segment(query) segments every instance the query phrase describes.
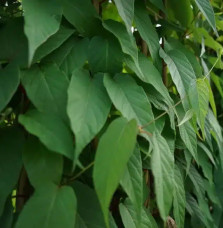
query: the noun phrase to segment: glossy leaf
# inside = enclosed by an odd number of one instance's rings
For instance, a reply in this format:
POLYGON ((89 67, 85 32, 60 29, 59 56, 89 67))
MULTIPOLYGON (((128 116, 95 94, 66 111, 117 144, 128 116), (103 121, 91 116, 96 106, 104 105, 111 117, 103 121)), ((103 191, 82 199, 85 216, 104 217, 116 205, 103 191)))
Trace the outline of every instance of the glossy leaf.
POLYGON ((101 129, 105 123, 108 114, 110 110, 111 103, 105 89, 103 85, 103 74, 96 74, 92 79, 88 72, 84 70, 76 70, 73 74, 69 87, 68 92, 68 99, 67 112, 70 119, 72 129, 75 135, 75 143, 76 141, 75 150, 75 157, 77 158, 83 149, 96 135, 101 129))
POLYGON ((111 199, 114 192, 117 187, 119 182, 123 175, 127 166, 128 161, 133 152, 135 146, 136 140, 137 128, 136 121, 132 119, 129 123, 125 118, 118 118, 112 122, 100 140, 96 154, 94 167, 93 174, 93 178, 96 191, 105 218, 106 226, 108 226, 108 210, 111 199), (113 172, 115 166, 116 168, 116 172, 113 172))
POLYGON ((62 227, 73 228, 75 224, 76 210, 76 198, 72 188, 67 186, 59 187, 53 184, 48 183, 48 184, 42 186, 36 189, 34 194, 26 204, 16 224, 15 228, 29 228, 33 227, 33 228, 41 226, 43 228, 47 228, 51 227, 60 228, 62 227), (65 209, 66 213, 63 213, 65 209))

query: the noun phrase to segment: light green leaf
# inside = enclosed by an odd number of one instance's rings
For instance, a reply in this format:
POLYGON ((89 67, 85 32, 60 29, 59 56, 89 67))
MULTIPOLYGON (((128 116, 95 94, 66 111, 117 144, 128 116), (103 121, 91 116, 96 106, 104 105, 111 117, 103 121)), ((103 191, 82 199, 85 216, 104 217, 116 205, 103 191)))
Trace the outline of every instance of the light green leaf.
POLYGON ((104 28, 108 30, 110 32, 119 40, 123 52, 128 55, 135 61, 139 60, 138 59, 138 49, 133 36, 130 36, 123 24, 120 23, 112 20, 106 20, 103 24, 104 28))
POLYGON ((174 156, 171 152, 168 145, 166 141, 159 133, 155 133, 152 138, 152 142, 153 150, 151 160, 151 166, 155 181, 155 190, 157 202, 159 210, 161 217, 165 222, 167 217, 169 215, 169 211, 171 207, 172 203, 173 193, 174 179, 173 181, 174 175, 174 156))
POLYGON ((19 73, 18 68, 13 65, 9 64, 4 69, 0 69, 0 112, 4 109, 11 99, 16 91, 18 87, 20 79, 19 78, 19 73))
MULTIPOLYGON (((77 220, 75 228, 80 228, 84 227, 89 228, 102 228, 106 227, 104 219, 97 196, 94 190, 80 182, 75 181, 72 185, 74 189, 77 200, 77 215, 81 220, 84 225, 83 226, 79 225, 78 227, 78 222, 77 220)), ((110 215, 109 219, 109 223, 111 228, 116 227, 116 226, 113 219, 111 215, 110 215)))
POLYGON ((93 173, 93 179, 95 187, 105 219, 106 225, 108 228, 108 217, 109 205, 113 194, 117 187, 119 182, 123 175, 127 166, 128 161, 135 147, 136 142, 137 128, 136 120, 132 120, 129 122, 124 118, 121 117, 113 121, 109 126, 107 130, 101 138, 99 142, 98 148, 96 153, 95 162, 93 173), (115 172, 113 171, 115 166, 115 172))
POLYGON ((100 34, 102 31, 102 27, 101 22, 95 9, 93 5, 90 0, 74 0, 76 1, 70 0, 64 0, 62 1, 63 9, 63 14, 68 21, 78 30, 78 32, 85 36, 92 36, 100 34))
POLYGON ((209 0, 195 0, 196 3, 198 7, 204 15, 211 26, 215 32, 217 35, 218 33, 216 27, 216 23, 215 18, 214 11, 209 0))
POLYGON ((84 70, 76 70, 73 74, 69 87, 68 92, 68 99, 67 112, 70 119, 72 129, 75 135, 76 148, 75 149, 75 158, 77 158, 83 149, 96 135, 101 129, 105 123, 111 106, 111 102, 103 85, 103 74, 96 74, 92 79, 90 76, 88 71, 84 70))
POLYGON ((161 57, 160 59, 159 52, 160 46, 159 42, 159 38, 154 26, 151 21, 145 6, 141 1, 137 1, 135 4, 135 20, 136 26, 143 40, 145 40, 145 41, 148 46, 152 57, 156 67, 161 73, 162 64, 161 57))
POLYGON ((24 144, 24 137, 22 133, 19 129, 7 127, 6 129, 1 129, 0 134, 0 152, 1 150, 0 157, 0 180, 1 178, 0 187, 0 216, 2 215, 7 198, 10 194, 15 186, 18 180, 21 168, 22 168, 22 152, 24 144))
POLYGON ((73 228, 75 224, 76 210, 76 198, 74 192, 72 188, 67 186, 63 186, 59 187, 51 183, 48 183, 37 188, 33 196, 29 200, 24 207, 19 217, 15 227, 18 228, 38 228, 36 227, 47 228, 52 227, 56 228, 60 228, 64 227, 69 228, 73 228))
POLYGON ((174 177, 174 183, 173 202, 173 211, 175 220, 178 228, 184 228, 185 213, 186 201, 185 191, 184 186, 184 181, 180 170, 175 164, 174 177))
POLYGON ((28 39, 29 47, 29 64, 31 64, 34 55, 37 48, 43 43, 52 35, 56 33, 59 30, 60 22, 62 14, 62 8, 60 2, 57 0, 47 0, 49 1, 41 0, 22 0, 22 4, 24 11, 25 25, 24 30, 26 35, 28 39))
POLYGON ((39 142, 39 140, 33 137, 32 138, 30 137, 26 143, 25 149, 23 152, 23 158, 24 166, 27 172, 30 181, 32 185, 36 188, 39 186, 46 184, 47 182, 51 182, 56 184, 60 184, 61 176, 62 178, 63 166, 63 159, 61 155, 57 154, 54 153, 50 151, 39 142))
POLYGON ((200 125, 203 136, 204 138, 205 136, 204 127, 205 123, 205 119, 208 112, 209 106, 209 89, 204 79, 203 78, 201 79, 197 79, 196 84, 195 86, 191 86, 191 87, 189 90, 189 97, 191 105, 197 117, 198 121, 198 122, 200 125))
POLYGON ((216 118, 217 116, 217 110, 215 102, 215 100, 211 86, 209 81, 206 77, 205 81, 208 88, 209 100, 211 107, 215 116, 216 118))
POLYGON ((19 121, 25 128, 28 132, 38 137, 40 140, 49 150, 54 151, 65 156, 70 159, 73 159, 74 155, 73 148, 73 140, 71 132, 61 119, 51 114, 42 113, 37 111, 38 110, 32 110, 24 114, 19 116, 19 121))
POLYGON ((33 61, 34 62, 35 62, 41 59, 50 53, 54 50, 56 49, 66 41, 74 32, 74 30, 69 28, 67 28, 63 26, 61 26, 58 32, 53 35, 37 49, 34 56, 33 61))
POLYGON ((134 1, 136 0, 127 0, 129 1, 123 0, 114 0, 115 3, 119 13, 125 23, 126 27, 128 32, 131 33, 131 28, 134 15, 134 1))
POLYGON ((194 111, 191 109, 189 110, 185 113, 185 115, 178 125, 178 127, 182 125, 186 122, 190 120, 193 116, 194 115, 194 111))
MULTIPOLYGON (((129 120, 136 118, 138 125, 143 126, 147 124, 154 119, 151 106, 149 101, 142 87, 138 86, 134 80, 128 75, 118 74, 112 79, 109 75, 105 75, 104 82, 106 88, 111 99, 113 103, 116 107, 123 115, 125 117, 129 120)), ((150 133, 154 131, 155 127, 154 123, 143 129, 150 132, 150 133)))
POLYGON ((148 210, 145 211, 144 208, 142 209, 141 218, 141 224, 139 225, 137 225, 137 213, 133 205, 129 199, 127 198, 124 203, 119 205, 120 212, 125 228, 131 228, 129 227, 135 228, 139 228, 137 227, 144 228, 158 228, 158 227, 155 220, 148 210))
POLYGON ((143 182, 142 167, 142 163, 140 151, 138 146, 136 146, 136 147, 133 154, 130 158, 128 163, 127 168, 122 179, 121 179, 120 183, 124 190, 126 192, 130 199, 135 209, 137 215, 137 219, 136 224, 140 224, 141 222, 141 214, 143 202, 143 182))
POLYGON ((169 106, 171 106, 174 104, 173 103, 172 99, 171 99, 167 89, 164 85, 162 81, 162 78, 159 72, 154 66, 151 61, 142 54, 140 56, 139 54, 138 61, 136 62, 132 61, 132 59, 128 58, 125 59, 127 66, 133 70, 136 74, 142 81, 150 84, 160 93, 163 98, 164 102, 169 106))
POLYGON ((223 98, 223 82, 222 78, 218 77, 217 75, 212 72, 211 74, 211 78, 219 92, 222 98, 223 98))
POLYGON ((88 60, 90 68, 93 72, 99 72, 116 73, 121 72, 122 68, 122 60, 123 56, 122 54, 120 45, 117 40, 113 39, 107 39, 100 37, 93 37, 91 41, 90 42, 88 52, 88 60))
POLYGON ((65 120, 67 120, 66 110, 67 96, 66 92, 69 84, 69 80, 63 72, 62 73, 56 64, 45 64, 43 65, 35 65, 28 70, 22 71, 21 75, 22 79, 22 83, 26 91, 29 98, 39 111, 48 113, 52 113, 56 114, 65 120))

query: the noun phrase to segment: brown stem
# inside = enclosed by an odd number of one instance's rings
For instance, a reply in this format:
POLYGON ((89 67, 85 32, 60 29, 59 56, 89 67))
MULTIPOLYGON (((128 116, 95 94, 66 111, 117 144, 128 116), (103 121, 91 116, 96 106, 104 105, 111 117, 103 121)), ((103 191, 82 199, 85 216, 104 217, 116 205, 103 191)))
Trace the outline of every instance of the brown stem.
POLYGON ((148 48, 146 43, 142 38, 141 40, 141 44, 142 52, 146 57, 148 54, 148 48))
POLYGON ((92 2, 98 14, 99 14, 100 10, 100 7, 99 0, 92 0, 92 2))

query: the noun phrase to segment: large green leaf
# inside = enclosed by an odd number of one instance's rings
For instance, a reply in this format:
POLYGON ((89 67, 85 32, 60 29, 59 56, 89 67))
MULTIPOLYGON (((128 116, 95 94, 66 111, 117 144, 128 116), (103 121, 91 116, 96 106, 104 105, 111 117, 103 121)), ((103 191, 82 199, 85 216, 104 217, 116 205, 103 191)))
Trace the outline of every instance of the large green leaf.
POLYGON ((3 212, 1 216, 0 217, 0 223, 2 228, 12 228, 13 218, 14 212, 13 214, 14 207, 13 209, 12 203, 11 196, 9 196, 5 204, 5 207, 3 212))
MULTIPOLYGON (((116 107, 123 115, 125 117, 129 120, 136 118, 138 125, 143 126, 147 124, 154 119, 151 106, 149 101, 142 87, 138 86, 134 80, 128 75, 117 74, 113 79, 108 75, 105 75, 104 82, 109 95, 113 103, 116 107)), ((155 127, 154 123, 144 129, 150 132, 154 131, 155 127)))
POLYGON ((15 128, 8 128, 4 129, 1 129, 0 134, 0 180, 1 178, 0 187, 0 217, 3 212, 4 208, 7 198, 10 194, 15 186, 18 180, 21 168, 22 168, 22 153, 24 142, 24 137, 21 131, 15 128))
POLYGON ((9 64, 9 65, 4 68, 5 69, 0 69, 0 112, 2 111, 9 102, 16 91, 18 87, 19 83, 19 71, 17 67, 13 65, 9 64))
POLYGON ((62 73, 56 64, 45 64, 43 65, 35 65, 29 69, 22 72, 22 83, 26 91, 29 98, 39 111, 44 112, 57 114, 65 120, 67 119, 66 113, 67 93, 67 89, 69 84, 69 80, 63 72, 62 73))
POLYGON ((141 222, 141 214, 143 202, 143 184, 142 167, 142 163, 140 151, 138 146, 136 146, 136 147, 133 154, 130 158, 128 163, 127 168, 122 179, 121 179, 120 183, 123 188, 128 195, 135 209, 137 216, 137 222, 135 223, 140 224, 141 222))
POLYGON ((176 222, 178 228, 184 228, 185 213, 186 201, 185 191, 184 186, 184 182, 180 169, 176 166, 175 165, 174 176, 174 183, 173 202, 173 211, 176 222))
POLYGON ((53 35, 37 49, 34 56, 33 62, 35 62, 41 59, 50 53, 54 50, 56 49, 74 33, 74 30, 69 28, 67 28, 63 26, 61 26, 58 32, 53 35))
POLYGON ((156 67, 161 72, 162 63, 159 55, 159 51, 160 47, 158 34, 157 33, 151 21, 147 11, 144 4, 141 4, 144 2, 138 1, 135 4, 135 20, 136 26, 141 36, 145 41, 148 46, 152 57, 156 67))
POLYGON ((39 227, 44 228, 48 228, 52 227, 56 228, 60 228, 64 227, 69 228, 73 228, 75 224, 76 210, 76 198, 74 192, 72 188, 68 186, 64 186, 60 187, 50 183, 47 184, 43 185, 36 189, 34 194, 29 200, 24 207, 19 217, 15 227, 18 228, 35 228, 39 227))
POLYGON ((159 72, 154 66, 150 60, 144 56, 145 55, 140 54, 137 62, 132 61, 132 59, 128 58, 125 59, 127 66, 131 68, 142 81, 148 83, 154 87, 160 94, 162 96, 163 100, 168 106, 172 106, 174 104, 173 103, 172 99, 171 99, 167 89, 164 85, 162 81, 162 78, 159 72))
POLYGON ((64 0, 62 1, 63 9, 63 13, 65 17, 82 35, 87 36, 92 36, 100 34, 102 30, 102 27, 101 22, 93 5, 90 0, 74 0, 76 1, 70 0, 64 0))
POLYGON ((68 92, 68 104, 67 109, 68 115, 70 119, 72 129, 75 135, 76 148, 75 149, 75 157, 77 158, 81 152, 84 147, 92 140, 101 129, 105 123, 110 110, 111 104, 110 100, 103 85, 103 74, 96 74, 92 79, 87 70, 76 70, 73 74, 69 87, 68 92))
POLYGON ((218 34, 216 27, 216 23, 215 18, 214 11, 211 5, 209 0, 195 0, 196 3, 199 8, 204 15, 211 26, 217 35, 217 32, 218 34))
POLYGON ((24 166, 27 172, 30 181, 32 185, 36 188, 49 182, 55 183, 56 184, 60 184, 63 168, 63 160, 61 155, 53 153, 50 151, 39 142, 39 140, 33 137, 30 137, 26 143, 25 149, 23 152, 23 158, 24 166))
POLYGON ((43 43, 52 35, 54 34, 59 30, 60 22, 62 14, 62 8, 59 0, 47 0, 49 1, 41 0, 23 0, 22 5, 24 10, 25 24, 24 30, 29 42, 29 64, 31 64, 34 54, 37 48, 43 43))
MULTIPOLYGON (((104 219, 97 196, 93 189, 92 189, 86 185, 85 185, 80 182, 75 182, 72 185, 74 189, 76 195, 77 201, 77 216, 82 220, 83 226, 79 225, 77 220, 75 228, 79 228, 83 227, 90 228, 102 228, 106 227, 104 219)), ((110 227, 112 228, 116 227, 115 223, 114 222, 112 216, 110 216, 109 221, 110 227)))
POLYGON ((83 39, 77 38, 72 36, 72 37, 67 40, 66 42, 53 52, 45 58, 45 61, 50 62, 55 62, 60 68, 63 71, 70 77, 74 70, 76 70, 80 68, 84 65, 87 60, 87 57, 89 42, 88 38, 81 38, 83 39))
POLYGON ((131 120, 129 123, 125 118, 120 117, 112 122, 109 126, 107 130, 101 138, 99 142, 98 148, 96 153, 95 162, 93 173, 93 178, 95 187, 102 209, 107 227, 108 227, 108 211, 110 202, 119 182, 123 175, 127 166, 128 161, 135 147, 136 141, 137 129, 137 125, 135 120, 131 120), (115 172, 113 171, 115 166, 115 172))
POLYGON ((93 37, 91 41, 90 41, 88 53, 88 60, 90 67, 93 72, 101 72, 116 73, 121 72, 122 68, 122 55, 121 48, 117 40, 113 39, 110 38, 106 39, 102 37, 93 37))
POLYGON ((71 159, 73 159, 74 155, 73 148, 73 140, 71 132, 61 119, 53 115, 48 114, 39 112, 36 110, 32 110, 24 114, 19 116, 19 122, 24 126, 27 131, 36 136, 40 139, 40 140, 49 150, 54 151, 67 157, 71 159))
POLYGON ((137 212, 129 199, 127 198, 124 203, 119 205, 120 212, 125 228, 139 228, 137 227, 144 228, 156 228, 158 227, 155 220, 151 214, 143 209, 142 208, 141 219, 141 224, 139 225, 136 223, 138 222, 137 217, 137 212))
POLYGON ((136 0, 127 0, 129 1, 123 0, 114 0, 115 3, 119 13, 125 23, 127 30, 130 34, 131 30, 131 28, 134 15, 134 1, 136 0))
POLYGON ((149 0, 150 2, 156 6, 156 7, 164 12, 165 12, 165 8, 162 0, 149 0))
POLYGON ((128 55, 135 61, 137 61, 138 57, 138 49, 133 36, 129 35, 129 34, 123 24, 120 23, 112 20, 106 20, 103 24, 104 28, 106 29, 114 35, 119 41, 121 45, 122 49, 123 52, 128 55))
POLYGON ((155 133, 152 138, 152 142, 153 150, 151 160, 151 166, 155 181, 155 190, 157 202, 159 210, 161 217, 165 222, 168 215, 169 215, 169 211, 171 207, 172 203, 174 184, 174 156, 171 152, 167 143, 165 139, 159 133, 155 133))

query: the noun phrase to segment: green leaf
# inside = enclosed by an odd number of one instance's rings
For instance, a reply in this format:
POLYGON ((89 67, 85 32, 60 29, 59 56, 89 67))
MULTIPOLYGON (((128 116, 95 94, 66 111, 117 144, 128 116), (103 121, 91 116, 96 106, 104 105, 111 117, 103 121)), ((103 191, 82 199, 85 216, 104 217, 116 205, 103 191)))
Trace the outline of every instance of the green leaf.
POLYGON ((138 49, 133 36, 130 36, 123 24, 120 23, 112 20, 106 20, 103 24, 104 28, 106 29, 114 35, 119 41, 123 52, 128 55, 135 61, 137 61, 138 57, 138 49))
POLYGON ((198 142, 198 146, 201 147, 199 148, 203 150, 203 154, 204 152, 208 157, 212 163, 212 164, 216 166, 215 160, 213 156, 211 151, 207 148, 205 144, 201 142, 198 142))
POLYGON ((18 68, 13 65, 9 64, 4 69, 0 69, 0 112, 4 109, 11 99, 16 91, 19 85, 19 81, 20 81, 19 77, 19 73, 18 68))
POLYGON ((185 114, 185 115, 178 125, 178 127, 182 125, 188 121, 193 117, 194 113, 194 111, 190 109, 191 110, 188 110, 185 114))
POLYGON ((66 41, 74 32, 74 30, 69 28, 67 28, 63 26, 61 26, 58 32, 53 35, 37 49, 34 56, 33 62, 35 62, 41 59, 50 53, 54 50, 56 49, 66 41))
POLYGON ((174 217, 176 221, 177 227, 182 228, 184 227, 185 214, 186 200, 184 185, 184 181, 180 170, 175 164, 174 177, 174 183, 173 202, 173 209, 174 217))
POLYGON ((63 14, 68 21, 78 30, 78 32, 85 36, 92 36, 100 34, 102 31, 102 27, 101 22, 95 9, 93 5, 90 0, 74 0, 76 1, 70 0, 64 0, 62 1, 63 9, 63 14))
POLYGON ((214 11, 211 5, 209 0, 195 0, 196 3, 198 7, 204 15, 211 26, 215 32, 217 35, 218 33, 216 27, 216 23, 215 18, 214 11))
POLYGON ((127 0, 129 1, 123 0, 114 0, 115 3, 119 13, 125 23, 126 27, 128 32, 131 33, 131 28, 134 15, 134 1, 136 0, 127 0))
POLYGON ((162 64, 161 59, 159 55, 160 44, 159 43, 159 38, 154 26, 151 21, 144 4, 143 5, 141 1, 137 1, 135 4, 135 20, 136 26, 143 40, 145 40, 146 44, 148 45, 149 49, 150 52, 156 67, 161 73, 162 64))
POLYGON ((135 209, 137 216, 137 220, 136 224, 140 224, 141 222, 141 214, 143 202, 143 182, 142 167, 142 163, 140 151, 138 146, 136 146, 136 147, 133 154, 130 158, 128 162, 127 168, 120 182, 121 185, 129 197, 135 209))
POLYGON ((67 99, 67 94, 66 92, 69 84, 69 80, 63 72, 62 73, 56 64, 45 64, 43 65, 35 65, 29 69, 22 72, 21 79, 22 77, 22 83, 26 91, 29 98, 39 111, 48 113, 52 113, 56 114, 66 121, 67 119, 66 109, 67 99))
POLYGON ((38 139, 32 137, 31 136, 26 143, 25 149, 23 152, 23 158, 24 166, 27 172, 30 181, 32 185, 36 188, 49 182, 55 183, 56 184, 60 184, 60 182, 63 170, 63 159, 61 155, 53 153, 40 143, 38 139))
MULTIPOLYGON (((77 215, 81 220, 84 225, 82 226, 76 224, 75 228, 79 228, 83 227, 90 228, 96 228, 101 227, 101 228, 106 226, 105 223, 98 199, 96 193, 89 187, 80 182, 75 181, 72 185, 74 189, 77 200, 77 215)), ((116 226, 111 215, 109 219, 110 227, 116 227, 116 226)))
POLYGON ((70 119, 72 129, 75 135, 76 148, 75 149, 75 157, 77 158, 83 149, 96 135, 101 129, 105 123, 110 110, 111 104, 110 100, 103 85, 103 74, 96 74, 92 79, 87 70, 76 70, 73 74, 69 87, 68 92, 68 99, 67 112, 70 119))
POLYGON ((45 61, 50 62, 55 62, 60 68, 63 71, 69 76, 72 75, 73 71, 78 69, 82 67, 85 63, 87 61, 87 57, 89 42, 88 38, 84 38, 80 39, 72 36, 71 38, 70 38, 62 45, 48 56, 45 59, 45 61))
POLYGON ((167 143, 165 139, 158 133, 154 133, 152 138, 152 142, 153 150, 151 160, 151 166, 155 181, 155 190, 157 201, 158 206, 161 217, 165 222, 167 217, 169 215, 169 211, 172 205, 173 191, 174 179, 173 181, 174 175, 174 156, 171 152, 167 143))
POLYGON ((7 201, 6 202, 4 210, 1 216, 0 217, 0 223, 2 228, 12 228, 13 218, 13 213, 14 207, 13 209, 12 203, 11 196, 9 196, 7 201))
POLYGON ((201 79, 197 79, 196 84, 194 87, 193 84, 189 90, 189 97, 191 105, 197 117, 198 121, 199 125, 200 124, 203 137, 205 137, 204 127, 205 123, 205 119, 208 112, 209 106, 209 89, 204 79, 203 78, 201 79))
POLYGON ((117 187, 119 182, 123 175, 127 166, 128 161, 134 149, 136 143, 137 127, 136 121, 132 120, 128 123, 126 119, 121 117, 113 121, 109 126, 107 130, 101 138, 99 142, 98 148, 96 153, 95 162, 93 173, 93 179, 95 187, 105 219, 106 225, 108 228, 108 211, 110 202, 113 194, 117 187), (115 166, 115 172, 113 171, 115 166))
POLYGON ((47 40, 50 36, 54 34, 59 30, 60 22, 62 14, 62 8, 60 2, 57 0, 51 0, 47 1, 43 0, 22 0, 22 4, 24 11, 25 25, 24 30, 26 35, 28 39, 29 47, 29 64, 31 64, 34 54, 37 48, 47 40))
POLYGON ((125 228, 139 228, 137 227, 146 228, 158 228, 156 222, 153 217, 149 212, 148 209, 146 212, 143 208, 142 210, 141 217, 141 224, 139 225, 137 225, 137 212, 136 212, 134 207, 128 198, 127 198, 124 203, 125 204, 119 204, 120 213, 124 224, 125 228))
MULTIPOLYGON (((112 101, 115 106, 123 115, 125 117, 129 120, 136 118, 138 125, 143 126, 147 124, 154 119, 151 106, 149 101, 142 87, 138 86, 134 80, 128 75, 118 74, 112 79, 109 75, 105 75, 104 82, 105 86, 112 101)), ((154 123, 144 129, 152 133, 155 129, 155 126, 154 123)))
POLYGON ((165 12, 165 8, 162 0, 149 0, 150 2, 156 6, 156 7, 164 12, 165 12))
POLYGON ((70 131, 66 125, 65 126, 64 122, 57 117, 51 114, 42 113, 37 111, 38 110, 32 110, 24 114, 19 116, 19 121, 25 128, 28 132, 38 137, 40 140, 49 150, 54 151, 67 157, 68 158, 73 159, 74 155, 73 148, 73 140, 72 135, 70 131))
POLYGON ((162 78, 159 72, 154 66, 151 61, 143 55, 139 55, 138 60, 137 62, 133 62, 130 58, 126 58, 125 60, 128 67, 131 68, 142 81, 148 83, 154 87, 161 95, 164 101, 168 106, 172 106, 173 104, 173 102, 169 94, 167 89, 164 85, 162 81, 162 78))
POLYGON ((18 180, 21 168, 22 168, 22 153, 24 142, 24 137, 22 133, 19 129, 7 127, 6 129, 1 129, 0 134, 0 152, 1 150, 0 157, 0 180, 1 178, 0 187, 0 216, 2 215, 7 198, 10 194, 15 186, 18 180))
POLYGON ((75 224, 76 210, 76 198, 73 190, 71 187, 65 186, 60 187, 50 183, 44 185, 37 188, 33 196, 29 200, 24 207, 19 217, 15 227, 18 228, 27 228, 36 227, 47 228, 51 227, 58 228, 64 227, 69 228, 73 228, 75 224))
POLYGON ((88 53, 88 60, 90 67, 90 69, 94 72, 101 72, 116 73, 121 72, 122 68, 122 54, 120 46, 117 40, 113 39, 106 39, 102 37, 93 37, 91 41, 90 41, 88 53))

